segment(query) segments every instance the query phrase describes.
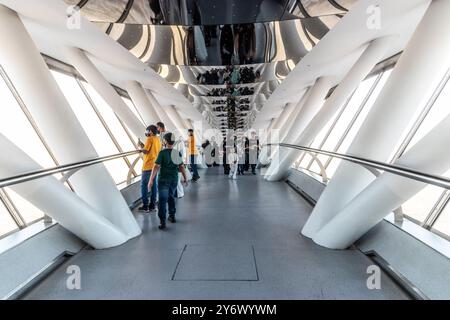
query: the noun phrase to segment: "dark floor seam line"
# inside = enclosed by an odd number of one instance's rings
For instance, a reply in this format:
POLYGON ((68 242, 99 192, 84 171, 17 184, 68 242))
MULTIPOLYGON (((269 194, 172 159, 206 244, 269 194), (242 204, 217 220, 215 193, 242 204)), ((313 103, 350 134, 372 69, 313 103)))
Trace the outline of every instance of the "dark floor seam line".
POLYGON ((252 245, 253 258, 254 262, 255 268, 257 278, 256 282, 257 281, 261 280, 259 278, 258 266, 257 265, 255 252, 254 245, 252 245))
POLYGON ((191 282, 256 282, 260 280, 258 279, 252 279, 254 280, 248 279, 237 280, 235 279, 196 279, 176 279, 172 281, 191 282))
POLYGON ((179 259, 176 266, 171 279, 173 282, 179 265, 181 262, 181 260, 185 251, 186 251, 187 245, 186 243, 182 251, 179 259))

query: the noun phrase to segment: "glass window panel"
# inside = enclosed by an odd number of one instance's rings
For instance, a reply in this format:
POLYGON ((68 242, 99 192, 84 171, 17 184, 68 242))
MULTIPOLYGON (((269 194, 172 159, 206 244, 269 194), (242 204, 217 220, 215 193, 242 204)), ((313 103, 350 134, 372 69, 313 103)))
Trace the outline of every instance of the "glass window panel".
POLYGON ((450 236, 450 203, 447 203, 447 204, 443 211, 435 223, 434 222, 433 228, 440 232, 450 236))
POLYGON ((12 189, 7 189, 7 193, 11 200, 14 204, 27 224, 31 223, 44 217, 44 212, 39 209, 18 194, 11 190, 12 189))
POLYGON ((444 189, 437 187, 431 185, 426 187, 421 191, 407 201, 402 205, 403 213, 421 222, 424 222, 426 218, 431 211, 433 207, 439 199, 444 189))
MULTIPOLYGON (((139 175, 141 174, 142 165, 143 165, 142 159, 139 159, 135 166, 134 167, 135 172, 139 175)), ((135 155, 127 157, 130 163, 130 165, 132 165, 138 155, 135 155)))
POLYGON ((342 113, 332 131, 326 141, 323 147, 324 150, 335 150, 338 142, 342 137, 349 125, 355 115, 369 92, 377 77, 371 77, 360 84, 350 100, 347 105, 345 109, 342 113))
POLYGON ((17 229, 18 229, 18 227, 15 222, 10 215, 3 203, 0 200, 0 237, 17 229))
POLYGON ((0 76, 0 103, 1 107, 0 116, 0 133, 2 134, 26 153, 40 165, 45 168, 54 167, 55 164, 30 123, 2 78, 0 76))
POLYGON ((302 168, 306 168, 309 164, 312 159, 311 155, 307 154, 306 154, 301 162, 299 167, 302 168))
MULTIPOLYGON (((318 161, 314 161, 311 165, 310 170, 318 174, 321 174, 321 171, 319 166, 317 162, 318 161)), ((325 165, 326 162, 329 158, 329 156, 322 155, 318 155, 319 160, 321 161, 322 165, 325 165)))
POLYGON ((66 98, 84 130, 88 136, 99 156, 105 156, 117 153, 118 151, 87 99, 75 79, 66 75, 52 71, 53 74, 57 82, 61 88, 66 98))
POLYGON ((122 98, 125 103, 129 108, 135 115, 144 126, 145 126, 145 122, 144 122, 142 117, 131 100, 127 98, 123 97, 122 98))
MULTIPOLYGON (((374 104, 382 90, 392 71, 391 69, 384 72, 384 73, 373 92, 364 107, 360 114, 341 145, 338 149, 338 152, 345 153, 348 149, 353 140, 356 136, 363 123, 374 104)), ((330 170, 334 172, 336 170, 330 170)), ((336 167, 336 163, 334 166, 336 167)))
POLYGON ((339 113, 340 112, 336 112, 336 113, 327 123, 321 130, 317 135, 311 145, 311 148, 320 148, 321 145, 324 139, 330 128, 334 122, 339 113))
POLYGON ((122 183, 122 182, 126 181, 129 169, 129 168, 124 160, 120 158, 120 159, 111 160, 104 163, 104 164, 110 173, 114 180, 116 184, 122 183))
POLYGON ((450 81, 448 81, 446 85, 422 123, 413 137, 407 148, 405 152, 411 148, 415 144, 428 133, 441 121, 450 114, 450 81))
POLYGON ((337 169, 339 165, 342 160, 334 158, 330 161, 330 162, 326 169, 327 174, 328 178, 331 178, 333 176, 337 169))
MULTIPOLYGON (((1 107, 0 122, 0 133, 2 134, 27 154, 41 166, 44 168, 54 167, 56 165, 44 145, 41 141, 34 129, 22 110, 4 81, 0 79, 0 103, 1 107)), ((43 217, 43 212, 34 206, 29 202, 8 188, 6 189, 15 206, 27 223, 29 223, 43 217)), ((61 175, 55 175, 56 178, 61 175)))
POLYGON ((92 86, 84 82, 83 84, 105 122, 106 122, 109 129, 110 129, 116 140, 124 152, 131 151, 135 149, 132 143, 124 129, 118 119, 116 115, 110 107, 100 95, 96 92, 92 86))
MULTIPOLYGON (((52 73, 79 121, 94 147, 99 156, 105 156, 115 154, 119 152, 88 100, 74 78, 57 72, 52 71, 52 73)), ((104 163, 104 164, 115 181, 117 183, 123 182, 126 178, 129 169, 123 159, 112 160, 104 163)))

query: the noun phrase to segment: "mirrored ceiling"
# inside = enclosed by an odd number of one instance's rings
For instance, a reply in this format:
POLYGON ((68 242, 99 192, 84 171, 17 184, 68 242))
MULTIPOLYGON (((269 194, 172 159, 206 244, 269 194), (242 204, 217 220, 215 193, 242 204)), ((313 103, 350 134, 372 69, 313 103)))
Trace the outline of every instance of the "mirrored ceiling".
POLYGON ((118 0, 114 1, 100 0, 65 0, 67 4, 79 6, 83 16, 93 22, 103 31, 169 82, 189 100, 202 113, 213 127, 220 129, 246 130, 251 127, 256 115, 273 92, 303 57, 335 26, 357 0, 244 0, 118 0))
POLYGON ((242 24, 285 20, 332 15, 344 15, 357 0, 222 0, 64 0, 69 4, 78 6, 85 17, 91 21, 97 22, 139 24, 172 25, 195 26, 234 24, 242 24))

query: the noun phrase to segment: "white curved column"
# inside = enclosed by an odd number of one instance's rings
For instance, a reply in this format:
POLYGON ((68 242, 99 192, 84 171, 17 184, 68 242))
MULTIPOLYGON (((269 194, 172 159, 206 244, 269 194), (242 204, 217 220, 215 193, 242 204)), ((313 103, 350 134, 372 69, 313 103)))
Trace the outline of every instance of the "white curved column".
POLYGON ((169 117, 165 109, 159 103, 150 90, 146 90, 146 93, 151 105, 158 116, 158 117, 165 125, 167 131, 172 131, 176 130, 177 127, 169 117))
MULTIPOLYGON (((427 184, 388 173, 384 173, 362 191, 329 222, 314 235, 313 241, 320 245, 334 249, 344 249, 348 247, 378 223, 387 215, 423 189, 427 184)), ((450 169, 450 153, 447 148, 441 147, 448 144, 450 140, 450 115, 417 143, 395 163, 397 165, 436 175, 442 175, 450 169)))
MULTIPOLYGON (((16 88, 47 143, 60 163, 70 163, 85 159, 99 157, 44 61, 20 19, 14 11, 0 5, 0 41, 3 45, 0 55, 0 62, 16 88)), ((101 164, 87 168, 84 168, 70 178, 71 183, 79 196, 93 208, 111 222, 122 230, 127 237, 133 237, 139 235, 141 231, 113 180, 104 166, 101 164)))
MULTIPOLYGON (((279 135, 279 129, 282 128, 288 119, 292 114, 296 106, 296 103, 288 103, 284 108, 278 118, 274 119, 270 125, 264 133, 260 138, 260 144, 266 144, 271 140, 272 130, 278 130, 278 137, 279 135)), ((259 161, 262 164, 267 164, 269 156, 268 147, 265 146, 261 149, 259 161)))
MULTIPOLYGON (((450 30, 450 21, 447 16, 450 11, 450 1, 442 0, 433 0, 430 5, 399 60, 397 64, 347 152, 350 154, 380 161, 388 161, 405 129, 408 125, 416 111, 424 106, 450 67, 450 41, 443 41, 441 30, 450 30)), ((375 178, 364 169, 344 161, 338 168, 316 205, 301 233, 311 238, 358 194, 375 178)))
MULTIPOLYGON (((292 121, 292 126, 281 141, 284 143, 294 143, 297 137, 299 136, 321 107, 328 92, 332 86, 333 82, 333 77, 324 76, 326 77, 317 78, 314 84, 308 92, 306 100, 298 113, 292 121)), ((269 181, 278 181, 284 176, 289 168, 282 167, 279 165, 286 164, 285 159, 289 153, 290 150, 286 150, 285 148, 279 148, 276 152, 266 175, 266 179, 269 181)))
POLYGON ((117 115, 137 137, 139 137, 143 140, 145 140, 145 129, 139 120, 135 115, 128 107, 116 91, 89 59, 84 51, 78 48, 71 47, 65 49, 65 54, 71 63, 84 78, 97 92, 105 101, 117 115))
POLYGON ((184 123, 175 106, 168 106, 168 107, 164 109, 166 110, 168 115, 176 126, 176 128, 178 131, 177 137, 178 135, 182 136, 185 140, 187 137, 187 129, 184 124, 184 123))
POLYGON ((294 127, 298 124, 296 120, 300 117, 300 115, 303 111, 303 109, 308 102, 308 101, 312 101, 315 99, 314 96, 317 96, 317 86, 316 89, 316 93, 314 93, 314 85, 307 88, 305 92, 299 100, 290 116, 286 120, 284 124, 279 128, 280 130, 279 134, 280 142, 288 142, 288 137, 292 136, 294 127), (312 93, 315 95, 310 99, 312 93))
POLYGON ((150 102, 145 90, 139 82, 135 81, 128 81, 126 85, 126 89, 131 99, 136 107, 138 111, 142 116, 144 120, 147 128, 150 124, 154 124, 159 121, 159 117, 150 102))
MULTIPOLYGON (((270 143, 276 144, 284 141, 287 136, 289 132, 292 128, 295 120, 301 111, 307 100, 312 89, 312 87, 308 87, 303 94, 299 101, 295 105, 292 111, 281 126, 280 122, 280 125, 277 131, 271 133, 270 138, 270 143)), ((268 154, 266 155, 268 162, 280 163, 280 147, 276 146, 265 152, 268 154)), ((275 164, 271 169, 270 165, 265 175, 266 179, 271 176, 276 169, 275 164)))
MULTIPOLYGON (((315 137, 320 131, 352 95, 359 85, 367 76, 374 66, 384 58, 388 48, 395 41, 396 37, 383 37, 370 42, 361 55, 329 98, 325 102, 320 110, 308 124, 303 131, 292 143, 297 145, 308 146, 312 143, 315 137)), ((302 151, 290 149, 280 163, 279 168, 279 174, 274 176, 272 179, 277 180, 281 178, 289 169, 292 164, 297 160, 302 153, 302 151)))
MULTIPOLYGON (((107 248, 119 245, 127 241, 129 237, 93 208, 55 178, 51 176, 15 185, 10 187, 15 192, 54 219, 65 228, 69 230, 77 236, 97 249, 107 248)), ((5 137, 0 134, 0 147, 2 151, 0 154, 0 176, 5 177, 12 176, 41 169, 43 168, 5 137)))

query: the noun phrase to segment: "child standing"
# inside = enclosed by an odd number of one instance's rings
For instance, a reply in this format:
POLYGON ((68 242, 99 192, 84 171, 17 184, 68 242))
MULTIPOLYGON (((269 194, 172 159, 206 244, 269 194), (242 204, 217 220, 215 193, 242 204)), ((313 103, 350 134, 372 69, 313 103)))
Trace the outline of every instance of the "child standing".
POLYGON ((150 179, 149 186, 151 187, 154 183, 155 177, 160 170, 158 181, 159 202, 158 205, 158 214, 160 221, 159 229, 166 229, 166 216, 167 206, 168 204, 169 216, 168 220, 174 224, 176 221, 175 216, 176 210, 175 197, 175 193, 177 189, 178 179, 178 172, 181 172, 183 178, 183 182, 187 187, 187 180, 181 153, 177 150, 173 148, 175 142, 175 138, 173 134, 169 132, 164 135, 164 140, 166 144, 166 148, 161 151, 156 159, 154 168, 150 179))
POLYGON ((238 169, 238 163, 239 159, 238 155, 236 151, 236 148, 232 148, 231 152, 228 157, 228 161, 230 166, 230 169, 229 178, 236 180, 236 177, 238 169))
POLYGON ((238 164, 238 175, 244 175, 245 161, 245 151, 242 145, 242 142, 240 141, 237 148, 238 164))

